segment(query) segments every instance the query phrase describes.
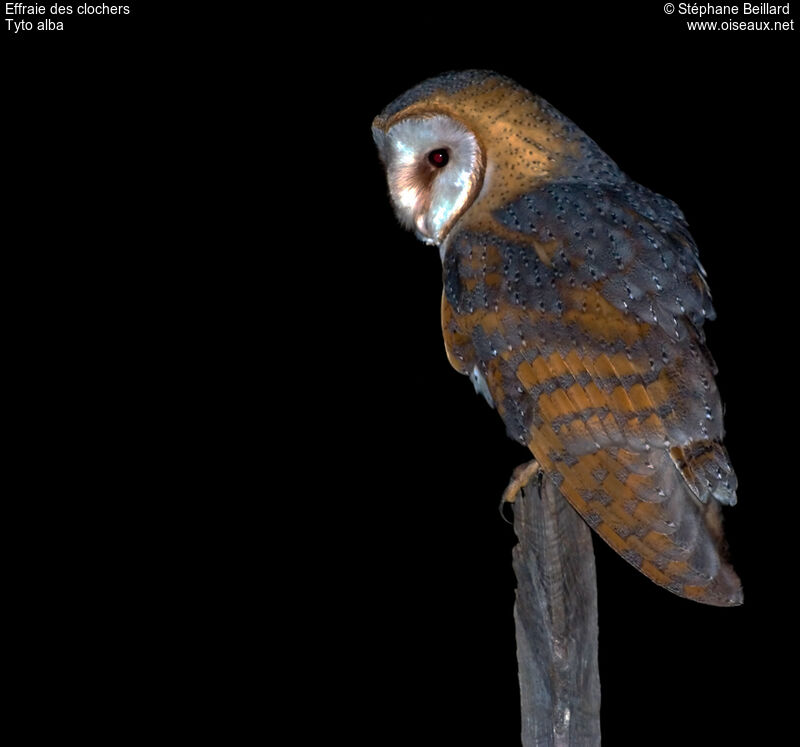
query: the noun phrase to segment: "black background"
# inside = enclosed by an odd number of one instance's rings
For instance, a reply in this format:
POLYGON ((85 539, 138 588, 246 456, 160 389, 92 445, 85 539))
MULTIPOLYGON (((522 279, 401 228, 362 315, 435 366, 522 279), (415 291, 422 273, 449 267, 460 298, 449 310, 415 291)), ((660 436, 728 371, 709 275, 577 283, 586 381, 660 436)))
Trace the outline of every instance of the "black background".
MULTIPOLYGON (((737 737, 775 744, 790 703, 778 682, 794 660, 794 460, 797 155, 797 32, 686 32, 683 17, 665 15, 659 2, 638 9, 395 7, 389 9, 309 11, 303 18, 256 16, 251 8, 157 10, 137 5, 134 16, 76 23, 58 36, 6 37, 7 179, 13 193, 4 224, 15 261, 11 367, 17 380, 12 404, 21 410, 13 446, 27 477, 21 504, 19 586, 20 653, 34 656, 73 728, 147 733, 156 724, 229 736, 254 727, 269 736, 286 701, 298 709, 290 742, 518 745, 519 717, 513 620, 512 532, 497 510, 509 473, 527 454, 506 438, 500 420, 446 362, 439 324, 441 270, 437 253, 398 227, 368 128, 374 115, 410 85, 449 69, 493 68, 535 91, 578 124, 633 178, 678 202, 686 215, 708 274, 718 317, 707 329, 726 409, 727 443, 740 483, 738 506, 726 512, 726 532, 745 591, 745 606, 727 611, 691 604, 656 587, 597 542, 603 737, 606 745, 716 744, 737 737), (103 712, 71 705, 76 684, 103 712)), ((51 694, 27 673, 20 693, 51 694)))

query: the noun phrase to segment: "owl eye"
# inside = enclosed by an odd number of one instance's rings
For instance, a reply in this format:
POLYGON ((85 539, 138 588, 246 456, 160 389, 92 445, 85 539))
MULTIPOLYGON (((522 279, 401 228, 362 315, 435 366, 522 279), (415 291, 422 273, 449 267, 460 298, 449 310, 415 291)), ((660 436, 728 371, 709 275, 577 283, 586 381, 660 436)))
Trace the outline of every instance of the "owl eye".
POLYGON ((434 167, 439 168, 446 166, 449 161, 449 152, 445 149, 437 149, 428 153, 428 160, 434 167))

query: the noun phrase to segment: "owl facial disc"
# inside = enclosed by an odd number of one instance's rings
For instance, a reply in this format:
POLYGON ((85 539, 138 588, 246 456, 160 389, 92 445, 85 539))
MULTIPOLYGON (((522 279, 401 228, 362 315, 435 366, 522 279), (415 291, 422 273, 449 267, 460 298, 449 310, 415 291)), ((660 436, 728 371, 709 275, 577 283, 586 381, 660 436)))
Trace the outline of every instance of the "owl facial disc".
POLYGON ((386 169, 391 199, 398 218, 404 226, 415 231, 419 239, 428 244, 440 245, 455 222, 474 200, 480 190, 484 171, 484 157, 477 139, 464 125, 451 117, 441 114, 404 117, 385 130, 373 125, 373 135, 386 169))

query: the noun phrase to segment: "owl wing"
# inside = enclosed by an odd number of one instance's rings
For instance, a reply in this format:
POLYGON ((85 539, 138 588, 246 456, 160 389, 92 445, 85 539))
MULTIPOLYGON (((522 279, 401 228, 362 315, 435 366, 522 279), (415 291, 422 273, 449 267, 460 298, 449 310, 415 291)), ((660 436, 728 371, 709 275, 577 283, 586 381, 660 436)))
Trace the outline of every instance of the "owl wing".
POLYGON ((654 581, 680 595, 710 604, 728 605, 741 603, 740 580, 723 558, 720 503, 735 503, 736 479, 723 444, 722 410, 714 379, 716 369, 705 347, 702 323, 714 315, 704 275, 682 215, 675 204, 632 183, 619 187, 567 183, 552 185, 515 201, 493 215, 494 224, 464 229, 452 236, 444 259, 443 327, 449 358, 456 368, 482 381, 514 440, 527 444, 549 478, 590 525, 614 550, 654 581))

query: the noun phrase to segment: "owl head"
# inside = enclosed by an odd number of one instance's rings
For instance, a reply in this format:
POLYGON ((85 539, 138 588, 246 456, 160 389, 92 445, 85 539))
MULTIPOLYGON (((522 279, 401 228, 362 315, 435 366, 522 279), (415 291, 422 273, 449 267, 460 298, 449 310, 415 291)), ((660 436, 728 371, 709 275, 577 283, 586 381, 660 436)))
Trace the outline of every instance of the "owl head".
POLYGON ((386 169, 391 200, 399 220, 406 227, 415 231, 418 238, 428 244, 440 244, 456 220, 474 201, 481 187, 485 169, 484 153, 475 135, 463 122, 444 112, 430 111, 410 115, 399 119, 384 129, 377 122, 373 127, 373 136, 386 169))
POLYGON ((597 148, 567 118, 510 79, 490 71, 472 70, 446 74, 427 80, 396 99, 373 122, 373 136, 386 170, 391 200, 400 222, 427 244, 441 245, 458 222, 469 212, 470 219, 479 220, 482 213, 502 207, 512 196, 530 191, 545 182, 567 174, 576 164, 584 164, 591 160, 585 149, 597 148))

